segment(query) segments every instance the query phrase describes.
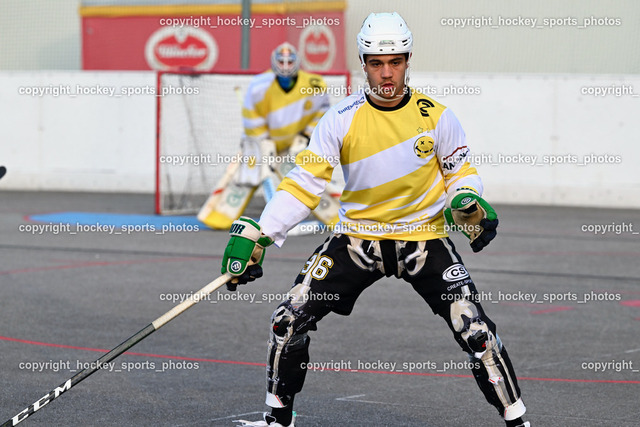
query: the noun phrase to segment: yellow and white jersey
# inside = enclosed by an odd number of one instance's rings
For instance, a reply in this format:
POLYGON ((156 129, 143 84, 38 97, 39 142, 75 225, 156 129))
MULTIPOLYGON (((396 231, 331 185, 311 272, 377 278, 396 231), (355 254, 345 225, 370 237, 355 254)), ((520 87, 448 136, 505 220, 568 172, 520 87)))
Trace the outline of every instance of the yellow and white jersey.
POLYGON ((463 187, 471 188, 482 195, 482 183, 475 168, 468 161, 469 152, 464 131, 454 114, 449 109, 430 98, 411 90, 397 107, 386 108, 373 105, 362 91, 347 98, 329 110, 320 121, 312 135, 309 147, 296 157, 296 166, 277 188, 288 192, 310 209, 315 209, 335 167, 341 163, 346 183, 341 199, 340 220, 335 231, 366 239, 427 240, 447 236, 443 214, 447 191, 463 187))
POLYGON ((320 75, 308 73, 300 70, 295 85, 288 91, 283 90, 276 80, 276 76, 271 70, 258 75, 251 82, 244 99, 242 112, 244 131, 247 137, 258 139, 270 138, 276 142, 277 151, 281 152, 290 146, 294 137, 301 132, 310 135, 320 119, 330 106, 324 80, 320 75))

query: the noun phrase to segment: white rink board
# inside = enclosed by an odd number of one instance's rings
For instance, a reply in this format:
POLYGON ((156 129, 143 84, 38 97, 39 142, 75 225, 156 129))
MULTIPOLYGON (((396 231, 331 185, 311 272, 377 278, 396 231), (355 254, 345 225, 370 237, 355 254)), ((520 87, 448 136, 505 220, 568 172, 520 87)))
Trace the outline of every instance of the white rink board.
POLYGON ((0 146, 0 161, 7 166, 8 172, 2 183, 2 189, 151 192, 153 188, 155 141, 155 97, 147 95, 117 96, 125 86, 138 88, 155 87, 154 73, 140 72, 66 72, 16 72, 0 74, 0 130, 3 134, 0 146), (77 92, 77 85, 87 89, 113 89, 115 94, 57 95, 33 96, 19 93, 26 88, 57 89, 69 87, 70 91, 77 92))

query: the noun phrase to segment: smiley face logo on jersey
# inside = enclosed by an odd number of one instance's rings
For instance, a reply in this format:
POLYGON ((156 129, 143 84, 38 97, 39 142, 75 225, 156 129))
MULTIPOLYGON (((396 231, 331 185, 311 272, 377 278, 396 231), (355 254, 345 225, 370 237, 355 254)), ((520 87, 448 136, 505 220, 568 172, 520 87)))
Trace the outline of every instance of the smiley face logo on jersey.
POLYGON ((434 141, 430 136, 420 136, 415 142, 413 148, 415 153, 417 157, 423 159, 430 155, 433 151, 433 147, 434 141))

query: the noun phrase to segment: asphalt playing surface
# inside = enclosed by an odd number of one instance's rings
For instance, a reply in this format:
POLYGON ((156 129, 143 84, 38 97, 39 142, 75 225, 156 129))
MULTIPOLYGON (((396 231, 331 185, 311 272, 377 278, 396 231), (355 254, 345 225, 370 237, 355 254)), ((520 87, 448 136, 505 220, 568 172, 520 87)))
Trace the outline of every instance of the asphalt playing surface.
MULTIPOLYGON (((640 426, 640 234, 640 212, 629 210, 497 206, 500 222, 498 238, 482 252, 474 255, 461 235, 452 237, 485 300, 484 304, 512 358, 532 426, 640 426), (611 225, 602 235, 589 231, 596 225, 611 225)), ((108 230, 36 229, 28 216, 56 212, 84 212, 151 214, 153 203, 149 195, 0 192, 0 343, 1 353, 0 422, 9 419, 177 304, 167 299, 184 298, 218 276, 227 233, 205 230, 112 232, 108 230)), ((264 409, 265 362, 270 316, 308 256, 327 236, 315 235, 289 237, 282 249, 268 248, 263 278, 233 293, 223 290, 195 306, 27 419, 23 426, 233 426, 238 418, 257 420, 264 409)), ((297 426, 503 426, 500 416, 484 399, 465 365, 466 360, 443 321, 435 316, 406 282, 384 278, 364 292, 351 316, 328 315, 311 334, 311 361, 324 367, 308 373, 305 388, 296 398, 297 426)), ((261 206, 252 204, 250 213, 257 215, 261 206)))

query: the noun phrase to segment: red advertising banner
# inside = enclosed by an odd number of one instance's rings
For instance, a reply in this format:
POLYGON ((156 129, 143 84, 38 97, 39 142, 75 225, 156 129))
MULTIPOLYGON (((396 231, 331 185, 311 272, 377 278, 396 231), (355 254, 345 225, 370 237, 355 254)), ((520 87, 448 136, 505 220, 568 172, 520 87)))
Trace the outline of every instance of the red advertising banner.
POLYGON ((250 18, 242 20, 240 5, 174 6, 94 6, 81 8, 82 22, 82 65, 84 70, 160 70, 233 71, 241 68, 241 50, 242 30, 244 26, 250 26, 250 71, 261 72, 270 67, 270 54, 275 47, 286 40, 297 47, 302 60, 302 68, 311 71, 341 71, 346 69, 345 42, 344 1, 332 2, 310 2, 275 4, 258 4, 253 6, 250 18))

